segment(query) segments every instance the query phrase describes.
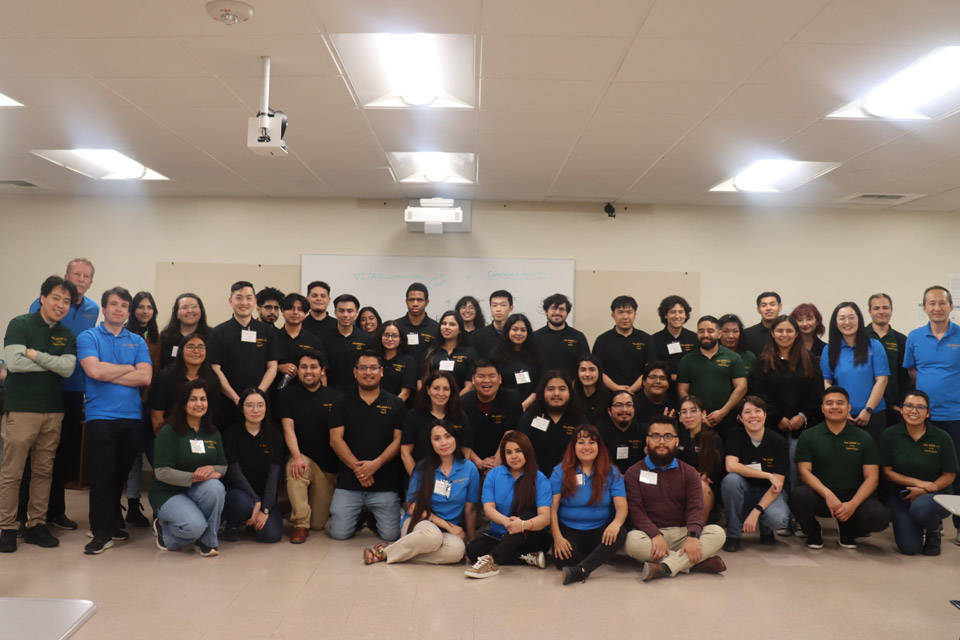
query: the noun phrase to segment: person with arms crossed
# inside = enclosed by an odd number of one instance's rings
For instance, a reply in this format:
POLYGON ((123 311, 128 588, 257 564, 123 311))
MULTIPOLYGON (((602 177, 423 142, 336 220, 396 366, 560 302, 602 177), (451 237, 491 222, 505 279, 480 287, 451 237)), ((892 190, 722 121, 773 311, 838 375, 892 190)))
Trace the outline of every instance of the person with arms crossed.
POLYGON ((544 298, 542 306, 548 323, 533 333, 536 343, 545 358, 544 369, 557 369, 565 371, 571 376, 575 375, 579 358, 590 354, 589 345, 584 334, 569 325, 567 319, 572 310, 572 304, 566 295, 559 293, 544 298))

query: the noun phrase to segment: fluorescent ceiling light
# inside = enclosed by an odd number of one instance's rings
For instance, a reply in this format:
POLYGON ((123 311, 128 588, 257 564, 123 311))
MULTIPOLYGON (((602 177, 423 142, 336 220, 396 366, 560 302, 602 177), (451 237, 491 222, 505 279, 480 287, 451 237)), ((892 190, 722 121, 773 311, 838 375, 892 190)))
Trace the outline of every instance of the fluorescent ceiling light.
POLYGON ((783 159, 765 159, 756 162, 733 178, 714 187, 710 191, 776 193, 792 190, 824 174, 837 167, 840 163, 799 161, 783 159))
POLYGON ((393 92, 401 97, 403 101, 412 106, 428 106, 435 101, 440 91, 438 55, 433 34, 417 33, 407 35, 379 34, 379 48, 382 62, 393 85, 393 92))
POLYGON ((389 152, 387 156, 398 182, 414 183, 470 184, 474 182, 475 176, 475 166, 474 153, 420 152, 389 152))
POLYGON ((101 180, 168 180, 168 178, 146 167, 140 163, 112 149, 77 149, 75 150, 31 150, 33 154, 71 170, 91 178, 101 180))
POLYGON ((23 107, 24 105, 13 99, 3 94, 0 94, 0 107, 23 107))
POLYGON ((960 45, 939 48, 877 86, 861 99, 843 106, 826 117, 832 118, 931 119, 928 115, 921 113, 918 109, 960 86, 960 45))

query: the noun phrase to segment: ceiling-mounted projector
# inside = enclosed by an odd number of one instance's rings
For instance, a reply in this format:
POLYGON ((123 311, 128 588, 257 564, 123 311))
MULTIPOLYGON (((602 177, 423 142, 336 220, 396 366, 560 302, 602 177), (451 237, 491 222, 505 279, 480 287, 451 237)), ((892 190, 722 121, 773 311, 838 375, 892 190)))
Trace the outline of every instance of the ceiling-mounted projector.
POLYGON ((456 201, 452 199, 438 198, 425 198, 410 201, 410 205, 404 210, 404 220, 407 224, 409 231, 430 234, 441 234, 445 232, 469 232, 471 227, 470 222, 470 201, 456 201))
POLYGON ((266 56, 261 58, 262 64, 263 84, 259 111, 257 115, 248 119, 247 143, 250 150, 260 155, 278 156, 287 154, 287 145, 283 139, 287 126, 287 118, 285 113, 281 111, 275 111, 269 108, 270 57, 266 56))

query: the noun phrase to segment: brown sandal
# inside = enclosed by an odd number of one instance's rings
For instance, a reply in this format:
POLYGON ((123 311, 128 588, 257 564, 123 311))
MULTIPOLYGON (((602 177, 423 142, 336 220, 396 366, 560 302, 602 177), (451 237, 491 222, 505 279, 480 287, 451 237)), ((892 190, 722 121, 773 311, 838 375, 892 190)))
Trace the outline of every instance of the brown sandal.
POLYGON ((363 556, 364 564, 367 565, 387 560, 386 549, 388 545, 385 543, 379 543, 371 548, 365 548, 363 551, 363 556))

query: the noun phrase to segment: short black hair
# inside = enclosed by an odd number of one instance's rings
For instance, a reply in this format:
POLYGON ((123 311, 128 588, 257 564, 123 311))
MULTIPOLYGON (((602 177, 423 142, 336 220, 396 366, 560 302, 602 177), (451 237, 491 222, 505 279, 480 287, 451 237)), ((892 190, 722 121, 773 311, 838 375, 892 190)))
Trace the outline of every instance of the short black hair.
POLYGON ((496 371, 499 376, 501 372, 499 365, 493 360, 487 357, 479 357, 474 363, 474 370, 481 368, 488 368, 493 367, 496 371))
POLYGON ((689 320, 692 309, 688 302, 682 296, 676 295, 671 295, 664 298, 660 303, 658 307, 658 314, 663 324, 667 325, 667 313, 675 306, 679 304, 684 310, 686 315, 686 319, 689 320))
POLYGON ((422 283, 418 282, 414 282, 407 287, 405 294, 405 298, 408 297, 411 292, 418 291, 423 293, 426 300, 429 300, 429 293, 427 287, 422 283))
POLYGON ((823 395, 823 399, 827 395, 833 393, 838 393, 844 396, 848 403, 850 396, 846 389, 841 386, 837 385, 832 385, 824 390, 823 395))
POLYGON ((572 311, 572 304, 568 297, 561 293, 556 293, 544 298, 542 307, 544 311, 548 311, 551 306, 558 306, 565 305, 567 312, 572 311))
POLYGON ((49 276, 41 285, 40 295, 43 297, 49 296, 55 288, 62 287, 70 294, 70 303, 72 304, 78 300, 79 295, 74 283, 59 276, 49 276))
POLYGON ((867 304, 868 312, 871 307, 873 300, 879 298, 886 298, 890 304, 891 308, 893 307, 892 298, 887 293, 879 292, 871 295, 868 299, 868 306, 867 304))
POLYGON ((495 291, 490 294, 489 299, 491 303, 494 298, 506 298, 512 307, 514 303, 513 295, 508 291, 501 289, 495 291))
POLYGON ((930 404, 930 400, 929 395, 925 392, 921 390, 917 389, 913 389, 908 391, 903 394, 901 401, 901 405, 905 401, 907 396, 911 396, 911 395, 920 397, 924 399, 929 409, 930 404))
POLYGON ((132 296, 129 291, 125 288, 117 286, 104 291, 101 297, 101 307, 106 307, 110 296, 115 295, 130 305, 132 302, 132 296))
POLYGON ((925 305, 926 301, 926 296, 930 291, 939 290, 944 291, 946 294, 949 302, 952 307, 953 303, 951 291, 945 287, 940 285, 932 285, 934 286, 927 287, 924 291, 922 299, 922 304, 925 305))
POLYGON ((333 300, 334 309, 342 302, 352 302, 359 311, 360 306, 359 301, 356 297, 349 293, 345 293, 338 296, 333 300))
POLYGON ((331 291, 330 285, 323 281, 316 280, 309 283, 306 290, 308 295, 312 289, 318 287, 322 288, 329 294, 331 291))
POLYGON ((315 349, 306 349, 301 351, 297 355, 297 362, 298 366, 303 358, 305 357, 317 360, 321 367, 322 368, 327 369, 327 361, 324 353, 315 349))
POLYGON ((230 290, 231 295, 235 292, 247 287, 255 290, 254 286, 251 282, 242 280, 236 282, 231 285, 230 290))
POLYGON ((756 395, 746 395, 741 401, 738 406, 738 415, 742 413, 747 403, 749 403, 760 409, 766 413, 767 411, 767 404, 764 399, 756 395))
POLYGON ((636 396, 631 392, 625 389, 621 389, 612 392, 609 399, 608 406, 612 407, 615 399, 619 396, 625 394, 629 396, 632 401, 636 396))
POLYGON ((261 306, 269 300, 275 300, 279 305, 282 301, 285 295, 280 290, 269 286, 260 290, 256 295, 257 305, 261 306))
POLYGON ((766 291, 761 293, 757 296, 756 303, 759 308, 760 303, 763 298, 771 297, 775 298, 778 304, 782 304, 781 296, 777 293, 772 291, 766 291))
POLYGON ((712 322, 719 330, 720 324, 719 320, 715 317, 711 315, 705 315, 700 317, 697 321, 698 326, 703 322, 712 322))
POLYGON ((354 363, 355 368, 358 364, 360 359, 364 357, 371 357, 376 359, 378 363, 382 368, 383 364, 382 359, 377 353, 377 352, 371 349, 362 349, 357 355, 357 357, 354 363))
POLYGON ((662 424, 671 426, 674 432, 674 435, 678 435, 678 431, 676 421, 664 415, 658 415, 651 419, 648 425, 647 432, 648 437, 650 430, 654 424, 662 424))
POLYGON ((637 301, 632 297, 628 295, 621 295, 614 298, 610 306, 611 312, 615 312, 617 309, 626 307, 631 308, 635 311, 638 309, 637 301))
POLYGON ((645 378, 655 370, 659 369, 663 371, 669 379, 671 375, 671 370, 668 362, 659 360, 655 360, 647 363, 642 370, 642 377, 645 378))
POLYGON ((309 312, 309 303, 305 296, 298 293, 289 293, 280 300, 281 310, 286 311, 292 309, 295 302, 300 302, 302 308, 305 312, 309 312))

